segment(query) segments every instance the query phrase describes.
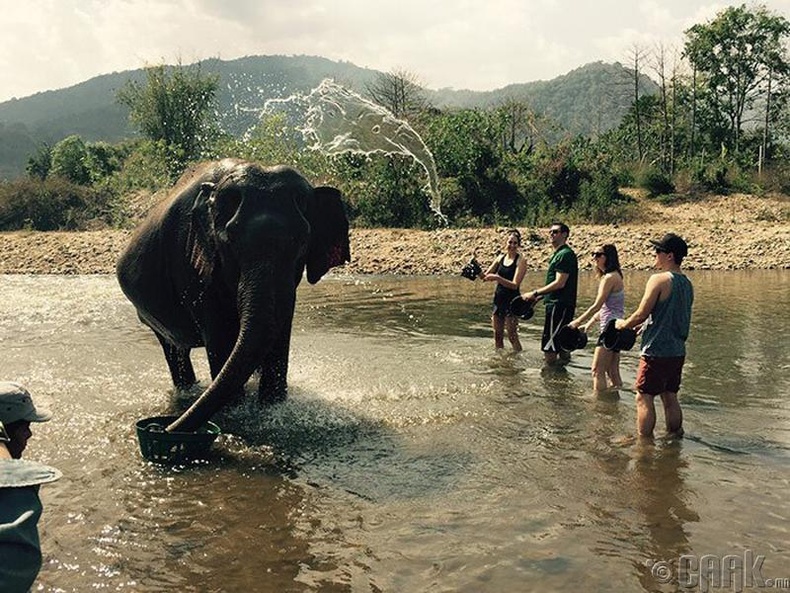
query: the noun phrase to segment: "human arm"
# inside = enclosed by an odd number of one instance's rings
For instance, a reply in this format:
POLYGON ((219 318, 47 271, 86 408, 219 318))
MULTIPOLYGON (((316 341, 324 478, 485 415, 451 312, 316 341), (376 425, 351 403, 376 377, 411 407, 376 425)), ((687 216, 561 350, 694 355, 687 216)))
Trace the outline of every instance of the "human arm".
POLYGON ((521 284, 526 273, 526 263, 524 257, 519 257, 516 264, 516 270, 512 281, 497 274, 486 274, 484 279, 487 281, 495 281, 500 285, 506 288, 514 290, 519 290, 521 284))
POLYGON ((565 272, 557 271, 555 279, 551 282, 523 296, 526 300, 535 301, 540 297, 552 292, 562 289, 568 281, 570 274, 565 272))
POLYGON ((576 329, 586 321, 591 319, 595 314, 599 312, 604 303, 614 288, 616 280, 612 274, 607 274, 601 278, 599 283, 596 298, 592 305, 583 313, 575 319, 568 324, 576 329))
POLYGON ((585 332, 589 331, 589 328, 596 322, 600 320, 600 311, 599 311, 592 315, 592 316, 586 323, 580 326, 585 332))
POLYGON ((643 296, 637 309, 629 316, 625 319, 615 321, 615 327, 617 330, 628 329, 632 329, 642 324, 648 317, 654 309, 656 304, 662 296, 667 294, 668 284, 664 274, 654 274, 648 279, 643 296))
POLYGON ((485 272, 481 272, 480 277, 485 281, 494 281, 498 276, 495 272, 498 268, 501 261, 504 257, 504 255, 500 255, 491 263, 489 267, 485 272))

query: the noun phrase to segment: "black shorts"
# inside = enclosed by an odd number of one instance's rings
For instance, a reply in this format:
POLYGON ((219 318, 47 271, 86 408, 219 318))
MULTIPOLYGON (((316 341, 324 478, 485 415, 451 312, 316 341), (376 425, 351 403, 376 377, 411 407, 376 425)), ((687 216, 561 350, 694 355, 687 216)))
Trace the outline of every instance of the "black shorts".
POLYGON ((507 291, 504 290, 500 291, 496 291, 494 295, 493 304, 492 316, 496 316, 503 319, 507 316, 512 314, 510 310, 510 304, 513 299, 520 294, 518 291, 511 290, 507 291))
POLYGON ((546 313, 541 344, 542 351, 547 352, 559 352, 559 347, 554 344, 554 340, 560 329, 569 323, 574 317, 575 308, 559 302, 546 305, 546 313))

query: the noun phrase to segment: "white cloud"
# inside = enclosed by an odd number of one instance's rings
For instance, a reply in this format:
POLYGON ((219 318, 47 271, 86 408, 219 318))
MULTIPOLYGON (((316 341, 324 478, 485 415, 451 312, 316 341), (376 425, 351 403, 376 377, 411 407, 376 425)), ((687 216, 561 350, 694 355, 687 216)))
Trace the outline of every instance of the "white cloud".
MULTIPOLYGON (((301 54, 318 55, 386 71, 400 66, 418 75, 428 86, 486 90, 514 83, 555 77, 591 61, 624 61, 633 45, 681 44, 685 28, 713 17, 726 3, 695 0, 641 0, 637 2, 570 0, 380 0, 289 0, 120 0, 0 0, 0 100, 75 84, 96 75, 180 59, 185 63, 212 57, 227 59, 256 54, 301 54)), ((768 0, 768 7, 787 16, 790 0, 768 0)))

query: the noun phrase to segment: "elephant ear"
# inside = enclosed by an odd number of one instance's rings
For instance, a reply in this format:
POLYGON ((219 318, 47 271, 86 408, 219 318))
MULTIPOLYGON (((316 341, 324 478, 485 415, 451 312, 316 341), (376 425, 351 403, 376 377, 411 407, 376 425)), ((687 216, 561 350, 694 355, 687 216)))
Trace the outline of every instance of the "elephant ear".
POLYGON ((211 228, 208 211, 209 205, 209 199, 216 186, 213 182, 202 182, 191 209, 191 236, 190 240, 191 246, 190 263, 200 276, 206 280, 210 278, 213 268, 213 255, 214 250, 211 238, 211 228))
POLYGON ((341 192, 335 188, 326 186, 313 188, 314 194, 308 208, 307 217, 311 227, 311 236, 307 259, 307 279, 310 284, 316 284, 330 268, 342 265, 350 260, 349 226, 343 205, 341 192))

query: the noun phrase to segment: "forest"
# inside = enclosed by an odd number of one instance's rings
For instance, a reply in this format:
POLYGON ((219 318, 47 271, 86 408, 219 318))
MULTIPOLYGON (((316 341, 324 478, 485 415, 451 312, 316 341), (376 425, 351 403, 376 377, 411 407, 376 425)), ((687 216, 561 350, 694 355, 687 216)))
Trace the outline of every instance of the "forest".
POLYGON ((74 134, 50 146, 44 143, 28 157, 25 176, 0 183, 0 230, 76 230, 134 225, 139 201, 166 192, 190 165, 200 160, 233 157, 293 165, 314 182, 337 186, 346 197, 349 218, 355 226, 429 228, 440 226, 540 225, 560 217, 572 222, 627 222, 637 206, 623 188, 640 188, 649 199, 679 202, 711 193, 790 193, 790 113, 788 109, 790 62, 786 51, 790 22, 762 6, 726 8, 709 21, 688 28, 682 50, 634 47, 629 58, 630 106, 616 127, 575 135, 560 127, 552 116, 515 91, 486 107, 437 107, 415 74, 400 69, 378 75, 365 84, 364 97, 413 129, 434 156, 443 218, 431 210, 425 169, 409 155, 344 153, 334 154, 311 149, 302 132, 281 113, 262 118, 252 132, 241 136, 222 131, 216 107, 219 78, 195 65, 149 66, 143 78, 128 81, 116 94, 118 104, 127 107, 136 138, 112 143, 88 141, 74 134), (656 83, 656 92, 645 93, 640 82, 647 72, 656 83))

